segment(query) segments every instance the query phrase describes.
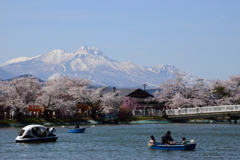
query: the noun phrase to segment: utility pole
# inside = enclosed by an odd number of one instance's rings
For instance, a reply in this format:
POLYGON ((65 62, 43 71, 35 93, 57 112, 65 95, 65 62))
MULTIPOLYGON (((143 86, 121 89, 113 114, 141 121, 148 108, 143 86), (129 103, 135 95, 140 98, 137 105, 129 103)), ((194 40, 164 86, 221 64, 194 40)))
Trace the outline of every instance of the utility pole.
POLYGON ((143 84, 144 88, 144 92, 147 85, 145 84, 143 84))
POLYGON ((114 93, 114 99, 115 97, 116 87, 113 87, 114 93))

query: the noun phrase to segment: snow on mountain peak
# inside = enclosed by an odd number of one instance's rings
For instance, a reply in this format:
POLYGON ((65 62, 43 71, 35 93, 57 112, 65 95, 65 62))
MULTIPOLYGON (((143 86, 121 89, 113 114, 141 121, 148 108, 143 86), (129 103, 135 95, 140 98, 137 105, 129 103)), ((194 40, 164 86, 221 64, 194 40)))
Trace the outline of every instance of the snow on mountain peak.
POLYGON ((57 49, 53 50, 41 56, 42 60, 43 61, 47 63, 51 63, 53 64, 60 63, 72 57, 73 57, 71 53, 67 53, 63 50, 62 50, 57 49))
POLYGON ((12 59, 8 61, 1 65, 2 66, 4 66, 16 63, 22 62, 33 59, 34 58, 39 57, 37 56, 35 57, 30 58, 28 57, 20 57, 12 59))
POLYGON ((94 47, 89 47, 83 46, 79 48, 75 53, 76 54, 85 55, 89 54, 94 55, 103 56, 103 54, 99 49, 94 47))
POLYGON ((3 64, 3 65, 7 65, 12 63, 16 63, 28 60, 29 59, 31 58, 28 57, 17 57, 19 58, 15 58, 10 60, 3 64))

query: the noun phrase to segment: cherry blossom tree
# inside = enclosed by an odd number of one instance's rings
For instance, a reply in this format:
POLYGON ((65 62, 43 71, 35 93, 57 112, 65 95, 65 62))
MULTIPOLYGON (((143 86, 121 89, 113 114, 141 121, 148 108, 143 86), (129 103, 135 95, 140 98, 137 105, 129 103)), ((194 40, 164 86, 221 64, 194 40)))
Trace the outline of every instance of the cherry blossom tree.
POLYGON ((19 121, 21 117, 21 112, 26 109, 29 104, 34 104, 38 95, 37 94, 40 89, 41 91, 41 86, 39 81, 37 78, 33 77, 24 77, 22 78, 14 79, 10 81, 6 81, 2 82, 2 96, 4 96, 4 104, 7 106, 11 106, 14 111, 15 109, 18 119, 19 121))
POLYGON ((184 79, 184 75, 179 73, 176 73, 176 78, 174 79, 170 79, 164 82, 160 85, 161 91, 162 92, 157 91, 159 92, 154 93, 154 97, 153 99, 158 101, 160 103, 165 103, 165 107, 166 106, 173 108, 176 108, 188 106, 190 105, 190 99, 195 97, 195 92, 197 87, 196 85, 192 86, 188 86, 187 80, 186 82, 184 79))
POLYGON ((131 110, 135 110, 143 108, 141 107, 143 106, 139 104, 136 99, 128 96, 126 97, 124 97, 122 101, 122 108, 124 109, 131 110))
POLYGON ((93 119, 96 119, 96 116, 97 112, 101 112, 103 110, 103 106, 102 104, 103 100, 102 99, 104 98, 101 93, 102 91, 105 87, 98 87, 96 88, 88 86, 85 86, 81 88, 72 88, 71 92, 73 97, 77 103, 84 105, 88 105, 90 108, 90 114, 93 119))
POLYGON ((126 98, 125 96, 122 100, 122 107, 120 111, 120 116, 126 117, 127 116, 134 114, 134 110, 141 109, 144 107, 138 103, 136 99, 128 96, 126 98))
POLYGON ((226 86, 226 82, 224 81, 216 80, 211 82, 211 86, 213 97, 213 99, 215 103, 215 105, 223 105, 228 103, 225 103, 229 100, 227 100, 230 95, 230 93, 227 89, 226 86))
MULTIPOLYGON (((70 113, 77 109, 75 105, 87 105, 89 106, 89 110, 92 117, 92 118, 96 118, 96 113, 102 111, 104 108, 104 104, 110 103, 111 99, 113 99, 113 94, 111 95, 103 95, 101 94, 102 90, 106 87, 92 87, 92 85, 89 80, 88 80, 81 78, 77 78, 75 79, 67 77, 62 77, 56 79, 50 80, 44 83, 44 85, 41 91, 40 95, 37 100, 37 102, 45 108, 45 110, 58 108, 66 112, 70 112, 70 113)), ((46 116, 47 118, 47 113, 46 116)))
POLYGON ((44 113, 47 120, 48 116, 48 110, 51 109, 60 109, 63 111, 72 111, 75 107, 76 103, 77 103, 75 98, 73 97, 73 93, 72 93, 74 88, 81 89, 85 88, 86 86, 90 84, 90 82, 89 81, 82 78, 78 78, 74 79, 67 77, 61 77, 59 78, 58 78, 46 81, 43 86, 38 98, 37 99, 37 103, 44 107, 45 111, 44 113))
POLYGON ((211 106, 216 105, 215 100, 214 102, 214 97, 213 95, 211 85, 210 87, 209 83, 205 83, 201 82, 203 83, 197 83, 196 85, 197 87, 195 96, 191 101, 192 104, 191 105, 196 107, 211 106))
POLYGON ((4 105, 4 103, 5 99, 3 91, 4 85, 3 80, 2 82, 0 78, 0 105, 4 105))
POLYGON ((226 87, 230 94, 229 98, 228 99, 231 103, 232 104, 239 104, 240 102, 240 75, 234 75, 236 76, 232 76, 229 78, 231 79, 225 82, 226 83, 226 87))
POLYGON ((231 76, 229 80, 223 81, 217 80, 219 81, 214 81, 212 84, 212 89, 216 99, 217 104, 220 105, 224 105, 239 104, 240 102, 240 75, 234 75, 236 76, 231 76))
POLYGON ((211 97, 210 88, 207 84, 203 83, 196 82, 196 83, 190 85, 184 78, 185 75, 180 73, 176 73, 176 75, 175 79, 170 79, 164 82, 160 85, 161 91, 154 92, 154 96, 153 100, 155 100, 159 102, 160 103, 165 103, 166 108, 167 107, 173 108, 194 107, 198 107, 205 106, 211 103, 211 97))
POLYGON ((122 103, 122 98, 124 97, 120 96, 119 95, 119 91, 115 91, 117 92, 111 93, 110 92, 103 95, 102 96, 102 100, 101 100, 102 102, 101 103, 103 107, 103 112, 107 113, 116 112, 120 110, 120 107, 122 103))

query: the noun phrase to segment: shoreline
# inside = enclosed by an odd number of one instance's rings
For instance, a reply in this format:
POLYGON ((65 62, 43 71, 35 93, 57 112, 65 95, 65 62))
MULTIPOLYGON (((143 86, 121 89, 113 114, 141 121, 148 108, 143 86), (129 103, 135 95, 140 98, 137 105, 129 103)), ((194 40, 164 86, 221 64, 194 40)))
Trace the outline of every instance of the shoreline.
POLYGON ((109 124, 145 124, 161 124, 176 123, 180 123, 203 124, 210 124, 212 123, 225 124, 229 123, 227 121, 223 121, 209 120, 191 120, 187 122, 174 122, 166 120, 145 120, 129 121, 131 122, 125 121, 118 121, 118 123, 113 122, 103 123, 102 121, 88 120, 87 121, 81 122, 69 122, 53 123, 49 122, 39 123, 24 123, 6 124, 0 124, 0 128, 3 127, 23 127, 32 124, 38 124, 46 126, 50 126, 73 125, 93 125, 102 124, 100 125, 109 124))
POLYGON ((52 123, 48 122, 44 123, 25 123, 9 124, 0 124, 0 127, 23 127, 27 125, 34 124, 38 124, 46 126, 53 126, 70 125, 91 125, 102 124, 100 125, 109 124, 154 124, 163 123, 161 124, 166 123, 174 123, 166 120, 145 120, 133 121, 129 122, 125 121, 126 122, 122 121, 117 123, 112 122, 106 123, 101 122, 103 121, 88 120, 84 122, 70 122, 56 123, 52 123))

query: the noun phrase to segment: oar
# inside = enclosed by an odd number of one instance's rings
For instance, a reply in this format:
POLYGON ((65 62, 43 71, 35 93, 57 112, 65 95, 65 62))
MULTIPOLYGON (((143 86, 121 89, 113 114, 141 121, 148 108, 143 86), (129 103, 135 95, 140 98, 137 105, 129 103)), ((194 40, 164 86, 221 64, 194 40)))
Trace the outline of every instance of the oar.
POLYGON ((86 128, 94 127, 96 125, 91 125, 93 126, 83 127, 86 128))
MULTIPOLYGON (((194 143, 194 140, 189 140, 191 141, 185 141, 187 142, 194 143)), ((181 142, 174 142, 177 144, 181 144, 181 142)))
POLYGON ((186 141, 192 143, 195 141, 193 140, 189 140, 191 141, 186 141))
POLYGON ((62 125, 63 128, 73 129, 72 128, 68 127, 62 125))

